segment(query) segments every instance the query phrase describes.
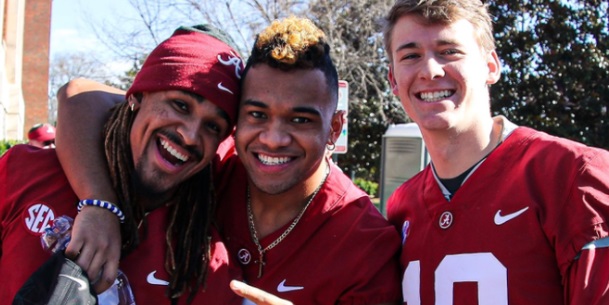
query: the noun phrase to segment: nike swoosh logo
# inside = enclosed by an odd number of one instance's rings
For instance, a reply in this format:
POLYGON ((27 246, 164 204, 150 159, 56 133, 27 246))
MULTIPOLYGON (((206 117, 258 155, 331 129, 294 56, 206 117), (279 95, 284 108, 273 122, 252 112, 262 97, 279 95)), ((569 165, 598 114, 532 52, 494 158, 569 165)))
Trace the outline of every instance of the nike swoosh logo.
POLYGON ((81 291, 87 290, 88 286, 87 282, 81 279, 77 278, 67 275, 63 274, 59 274, 59 276, 61 276, 67 278, 76 282, 79 284, 78 290, 81 291))
POLYGON ((154 276, 156 272, 156 270, 148 274, 147 278, 147 282, 150 284, 155 285, 160 285, 165 286, 169 285, 169 282, 164 280, 159 279, 154 276))
POLYGON ((530 207, 526 207, 522 209, 513 213, 504 215, 501 215, 501 210, 498 210, 496 214, 495 213, 494 221, 496 225, 501 225, 517 217, 526 211, 530 207))
POLYGON ((222 84, 222 82, 219 82, 221 83, 217 83, 219 84, 217 85, 219 89, 230 93, 233 94, 234 94, 233 92, 222 84))
POLYGON ((287 292, 301 290, 305 288, 302 286, 287 286, 285 285, 286 279, 284 279, 277 287, 277 291, 281 293, 282 292, 287 292))

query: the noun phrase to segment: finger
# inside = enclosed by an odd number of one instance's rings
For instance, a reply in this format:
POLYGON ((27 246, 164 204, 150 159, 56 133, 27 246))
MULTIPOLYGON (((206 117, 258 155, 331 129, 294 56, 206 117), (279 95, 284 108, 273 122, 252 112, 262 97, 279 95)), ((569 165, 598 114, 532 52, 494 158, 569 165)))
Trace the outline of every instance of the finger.
POLYGON ((257 288, 248 285, 240 281, 232 280, 230 284, 231 289, 238 295, 247 299, 259 305, 294 305, 291 302, 277 297, 271 294, 257 288))
POLYGON ((101 272, 99 279, 93 286, 97 294, 100 294, 110 288, 114 282, 117 277, 118 269, 118 261, 114 262, 108 262, 102 267, 101 272))
MULTIPOLYGON (((100 257, 106 257, 104 264, 100 267, 100 271, 98 279, 93 285, 95 290, 98 294, 101 293, 110 287, 114 282, 117 277, 118 273, 120 253, 120 250, 113 252, 111 249, 107 254, 103 255, 97 255, 100 257)), ((96 259, 93 260, 96 262, 96 259)))
POLYGON ((82 270, 86 272, 90 280, 93 280, 92 275, 89 270, 94 254, 95 253, 90 250, 85 246, 83 246, 80 253, 78 255, 74 261, 77 265, 81 267, 82 270))
POLYGON ((92 258, 88 268, 86 271, 92 284, 97 284, 100 280, 101 274, 103 267, 106 262, 106 258, 104 254, 103 250, 98 249, 93 253, 95 253, 92 258))
POLYGON ((65 250, 65 253, 66 257, 74 261, 76 260, 80 253, 83 245, 83 243, 81 239, 72 239, 68 244, 65 250))

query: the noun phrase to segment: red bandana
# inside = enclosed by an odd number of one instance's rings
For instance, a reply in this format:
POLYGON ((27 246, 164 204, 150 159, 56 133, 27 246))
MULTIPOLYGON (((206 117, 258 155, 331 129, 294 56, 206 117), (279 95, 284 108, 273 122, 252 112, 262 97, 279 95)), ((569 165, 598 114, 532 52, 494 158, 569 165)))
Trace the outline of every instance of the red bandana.
POLYGON ((240 76, 243 69, 242 59, 238 55, 230 46, 218 39, 201 32, 177 29, 172 36, 163 42, 152 51, 146 60, 141 70, 136 76, 132 85, 127 92, 126 97, 137 92, 149 92, 171 90, 182 90, 198 94, 210 101, 222 109, 228 114, 231 124, 235 124, 240 95, 240 76))

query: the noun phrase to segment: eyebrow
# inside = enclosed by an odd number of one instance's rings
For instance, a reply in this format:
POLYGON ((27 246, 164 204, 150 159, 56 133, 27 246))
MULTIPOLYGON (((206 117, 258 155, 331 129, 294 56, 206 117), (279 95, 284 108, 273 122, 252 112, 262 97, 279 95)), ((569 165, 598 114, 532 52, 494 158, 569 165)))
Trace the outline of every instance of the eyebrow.
MULTIPOLYGON (((420 47, 418 43, 414 42, 410 42, 410 43, 403 44, 397 47, 396 51, 394 52, 398 52, 405 49, 413 49, 418 48, 420 47)), ((442 39, 435 41, 436 45, 440 46, 453 45, 458 45, 457 41, 448 39, 442 39)))
POLYGON ((226 120, 226 122, 230 124, 230 120, 228 115, 222 108, 218 107, 216 114, 217 114, 225 120, 226 120))
POLYGON ((197 100, 197 102, 201 103, 205 101, 206 99, 200 95, 189 91, 183 90, 178 90, 181 92, 191 97, 192 97, 197 100))
POLYGON ((244 107, 246 105, 263 108, 269 108, 267 105, 259 101, 254 100, 250 99, 246 100, 243 103, 244 107))
POLYGON ((395 52, 398 52, 405 49, 410 49, 417 48, 418 46, 416 43, 412 42, 410 43, 402 44, 396 48, 395 52))
MULTIPOLYGON (((301 113, 305 113, 317 116, 321 116, 321 113, 316 109, 312 107, 300 106, 292 108, 293 113, 294 112, 301 113)), ((243 102, 243 106, 247 105, 266 109, 270 109, 268 105, 262 102, 250 99, 243 102)))
POLYGON ((230 120, 228 114, 221 108, 214 103, 203 97, 198 94, 184 90, 178 90, 181 92, 188 96, 189 96, 195 99, 198 103, 202 103, 206 101, 207 101, 215 105, 217 109, 215 113, 225 120, 230 124, 230 120))
POLYGON ((293 110, 294 112, 305 113, 317 116, 321 116, 321 114, 317 109, 310 107, 304 107, 300 106, 302 107, 297 107, 293 108, 293 110))

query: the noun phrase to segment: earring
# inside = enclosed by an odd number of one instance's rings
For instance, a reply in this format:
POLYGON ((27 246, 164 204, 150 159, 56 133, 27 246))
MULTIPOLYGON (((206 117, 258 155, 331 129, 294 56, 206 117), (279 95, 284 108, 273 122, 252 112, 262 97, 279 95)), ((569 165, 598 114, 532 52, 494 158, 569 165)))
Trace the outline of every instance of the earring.
POLYGON ((137 100, 134 95, 130 95, 127 100, 128 100, 129 106, 129 107, 132 113, 135 109, 135 105, 137 102, 137 100))
POLYGON ((333 151, 334 151, 334 150, 336 147, 335 142, 332 140, 329 141, 332 143, 327 145, 328 150, 333 151))

